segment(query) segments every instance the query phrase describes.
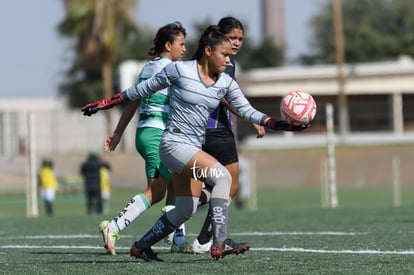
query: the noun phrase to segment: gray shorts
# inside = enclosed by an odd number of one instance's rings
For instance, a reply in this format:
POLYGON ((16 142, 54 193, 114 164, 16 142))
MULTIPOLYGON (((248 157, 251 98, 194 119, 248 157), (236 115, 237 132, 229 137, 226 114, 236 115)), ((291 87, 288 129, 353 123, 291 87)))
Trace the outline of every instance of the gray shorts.
POLYGON ((180 136, 181 134, 177 134, 165 131, 160 143, 159 151, 159 155, 162 162, 172 173, 180 173, 187 164, 196 153, 201 150, 201 146, 199 147, 184 141, 186 140, 181 140, 180 136))

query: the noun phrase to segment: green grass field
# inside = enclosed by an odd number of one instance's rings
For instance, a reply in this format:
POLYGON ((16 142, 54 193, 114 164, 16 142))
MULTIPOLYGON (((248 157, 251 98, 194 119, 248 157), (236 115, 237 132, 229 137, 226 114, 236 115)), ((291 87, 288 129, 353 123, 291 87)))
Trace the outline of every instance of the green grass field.
MULTIPOLYGON (((169 247, 161 241, 153 247, 165 263, 148 263, 129 257, 129 248, 133 242, 145 233, 160 214, 162 203, 153 207, 121 233, 116 256, 108 256, 102 247, 102 240, 96 228, 103 218, 112 218, 136 191, 125 189, 114 189, 110 214, 103 216, 85 214, 83 193, 59 194, 56 201, 54 217, 45 217, 40 203, 40 218, 25 218, 26 205, 23 194, 0 194, 0 274, 198 274, 414 274, 414 215, 413 211, 414 189, 404 188, 401 207, 393 207, 391 190, 383 188, 367 189, 339 189, 339 207, 335 209, 320 208, 320 195, 318 189, 302 188, 298 189, 276 189, 258 190, 258 210, 239 210, 234 207, 230 209, 229 236, 237 241, 249 241, 252 245, 251 250, 242 255, 230 255, 215 262, 209 255, 169 254, 169 247)), ((186 225, 189 240, 193 240, 201 225, 206 211, 202 209, 186 225)))

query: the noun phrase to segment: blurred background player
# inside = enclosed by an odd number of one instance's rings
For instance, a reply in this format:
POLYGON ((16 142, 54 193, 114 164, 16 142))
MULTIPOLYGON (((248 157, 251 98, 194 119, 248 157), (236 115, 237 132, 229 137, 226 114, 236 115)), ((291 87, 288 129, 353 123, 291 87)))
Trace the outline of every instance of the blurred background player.
MULTIPOLYGON (((232 182, 230 192, 230 198, 236 198, 236 205, 240 206, 243 202, 241 197, 238 193, 239 185, 239 162, 236 141, 232 129, 232 116, 231 112, 235 113, 229 104, 224 99, 210 116, 208 120, 206 132, 206 139, 202 149, 217 159, 230 173, 232 177, 232 182)), ((227 36, 231 42, 231 48, 230 63, 226 68, 225 72, 235 79, 235 72, 236 66, 234 58, 242 47, 244 34, 244 28, 241 22, 237 19, 233 17, 224 17, 219 21, 218 26, 221 32, 227 36)), ((193 241, 192 248, 195 253, 209 253, 212 242, 211 239, 212 235, 211 230, 211 219, 209 215, 209 211, 198 237, 193 241)), ((208 187, 204 189, 200 198, 200 205, 207 203, 210 191, 209 192, 208 187)), ((256 129, 258 138, 264 137, 265 133, 264 127, 256 124, 252 124, 256 129)))
POLYGON ((38 182, 40 187, 42 200, 44 201, 45 207, 45 211, 48 216, 53 216, 54 212, 53 208, 53 204, 55 200, 56 192, 58 188, 58 181, 53 170, 53 164, 52 160, 44 159, 38 173, 38 182))
POLYGON ((105 168, 110 170, 110 165, 107 163, 101 160, 96 150, 91 150, 88 155, 86 160, 81 164, 80 170, 80 174, 83 176, 84 182, 86 201, 87 214, 97 213, 98 214, 103 214, 103 205, 101 191, 101 168, 105 168))
MULTIPOLYGON (((102 221, 99 228, 104 240, 104 245, 110 254, 115 254, 115 244, 119 237, 119 232, 123 230, 146 210, 163 199, 167 190, 166 207, 162 208, 164 213, 174 207, 175 201, 175 195, 170 173, 160 160, 158 151, 161 138, 167 123, 169 108, 168 89, 164 89, 148 97, 144 97, 139 101, 129 102, 124 110, 116 128, 112 135, 106 141, 104 147, 106 151, 113 151, 117 146, 127 126, 139 107, 139 119, 136 131, 136 149, 144 159, 147 179, 147 187, 145 191, 134 196, 120 213, 110 221, 102 221)), ((138 77, 137 83, 144 81, 161 71, 165 66, 173 61, 182 60, 186 50, 185 43, 186 31, 178 21, 161 27, 154 38, 154 47, 149 50, 148 55, 153 58, 144 67, 138 77)), ((174 231, 169 240, 172 244, 170 252, 192 252, 191 245, 187 243, 184 223, 174 231)))
POLYGON ((100 170, 101 190, 101 195, 103 207, 103 214, 108 214, 110 210, 110 201, 111 193, 110 170, 106 167, 101 167, 100 170))

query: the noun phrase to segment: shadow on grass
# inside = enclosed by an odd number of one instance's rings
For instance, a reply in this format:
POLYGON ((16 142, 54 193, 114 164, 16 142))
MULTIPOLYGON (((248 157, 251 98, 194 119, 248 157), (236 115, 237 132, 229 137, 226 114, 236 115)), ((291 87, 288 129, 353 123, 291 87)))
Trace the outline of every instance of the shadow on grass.
POLYGON ((64 251, 37 251, 33 252, 28 252, 28 254, 36 255, 49 256, 57 256, 61 255, 69 257, 73 255, 72 259, 64 260, 59 260, 55 259, 52 263, 88 263, 92 262, 97 263, 129 263, 133 262, 142 263, 154 264, 155 263, 184 264, 201 264, 217 262, 218 261, 213 260, 209 254, 201 255, 197 254, 183 253, 157 252, 157 255, 165 262, 158 262, 154 261, 150 262, 146 262, 141 259, 136 259, 130 256, 129 252, 118 252, 117 255, 110 255, 104 252, 84 251, 70 251, 72 252, 64 251))

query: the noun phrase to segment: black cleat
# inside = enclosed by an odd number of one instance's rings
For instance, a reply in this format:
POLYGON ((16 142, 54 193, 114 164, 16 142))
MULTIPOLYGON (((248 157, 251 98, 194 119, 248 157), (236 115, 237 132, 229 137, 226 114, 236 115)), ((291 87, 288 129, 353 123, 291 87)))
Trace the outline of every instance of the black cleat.
POLYGON ((162 262, 164 261, 160 258, 156 256, 158 255, 152 251, 151 247, 143 249, 137 248, 135 244, 135 243, 131 246, 130 253, 131 257, 140 258, 147 262, 155 261, 162 262))
POLYGON ((213 245, 211 248, 211 255, 213 259, 217 260, 220 258, 224 258, 224 256, 231 254, 237 254, 235 255, 242 253, 242 254, 246 251, 250 249, 251 245, 248 243, 236 243, 231 239, 226 239, 225 241, 221 243, 216 246, 213 245))

